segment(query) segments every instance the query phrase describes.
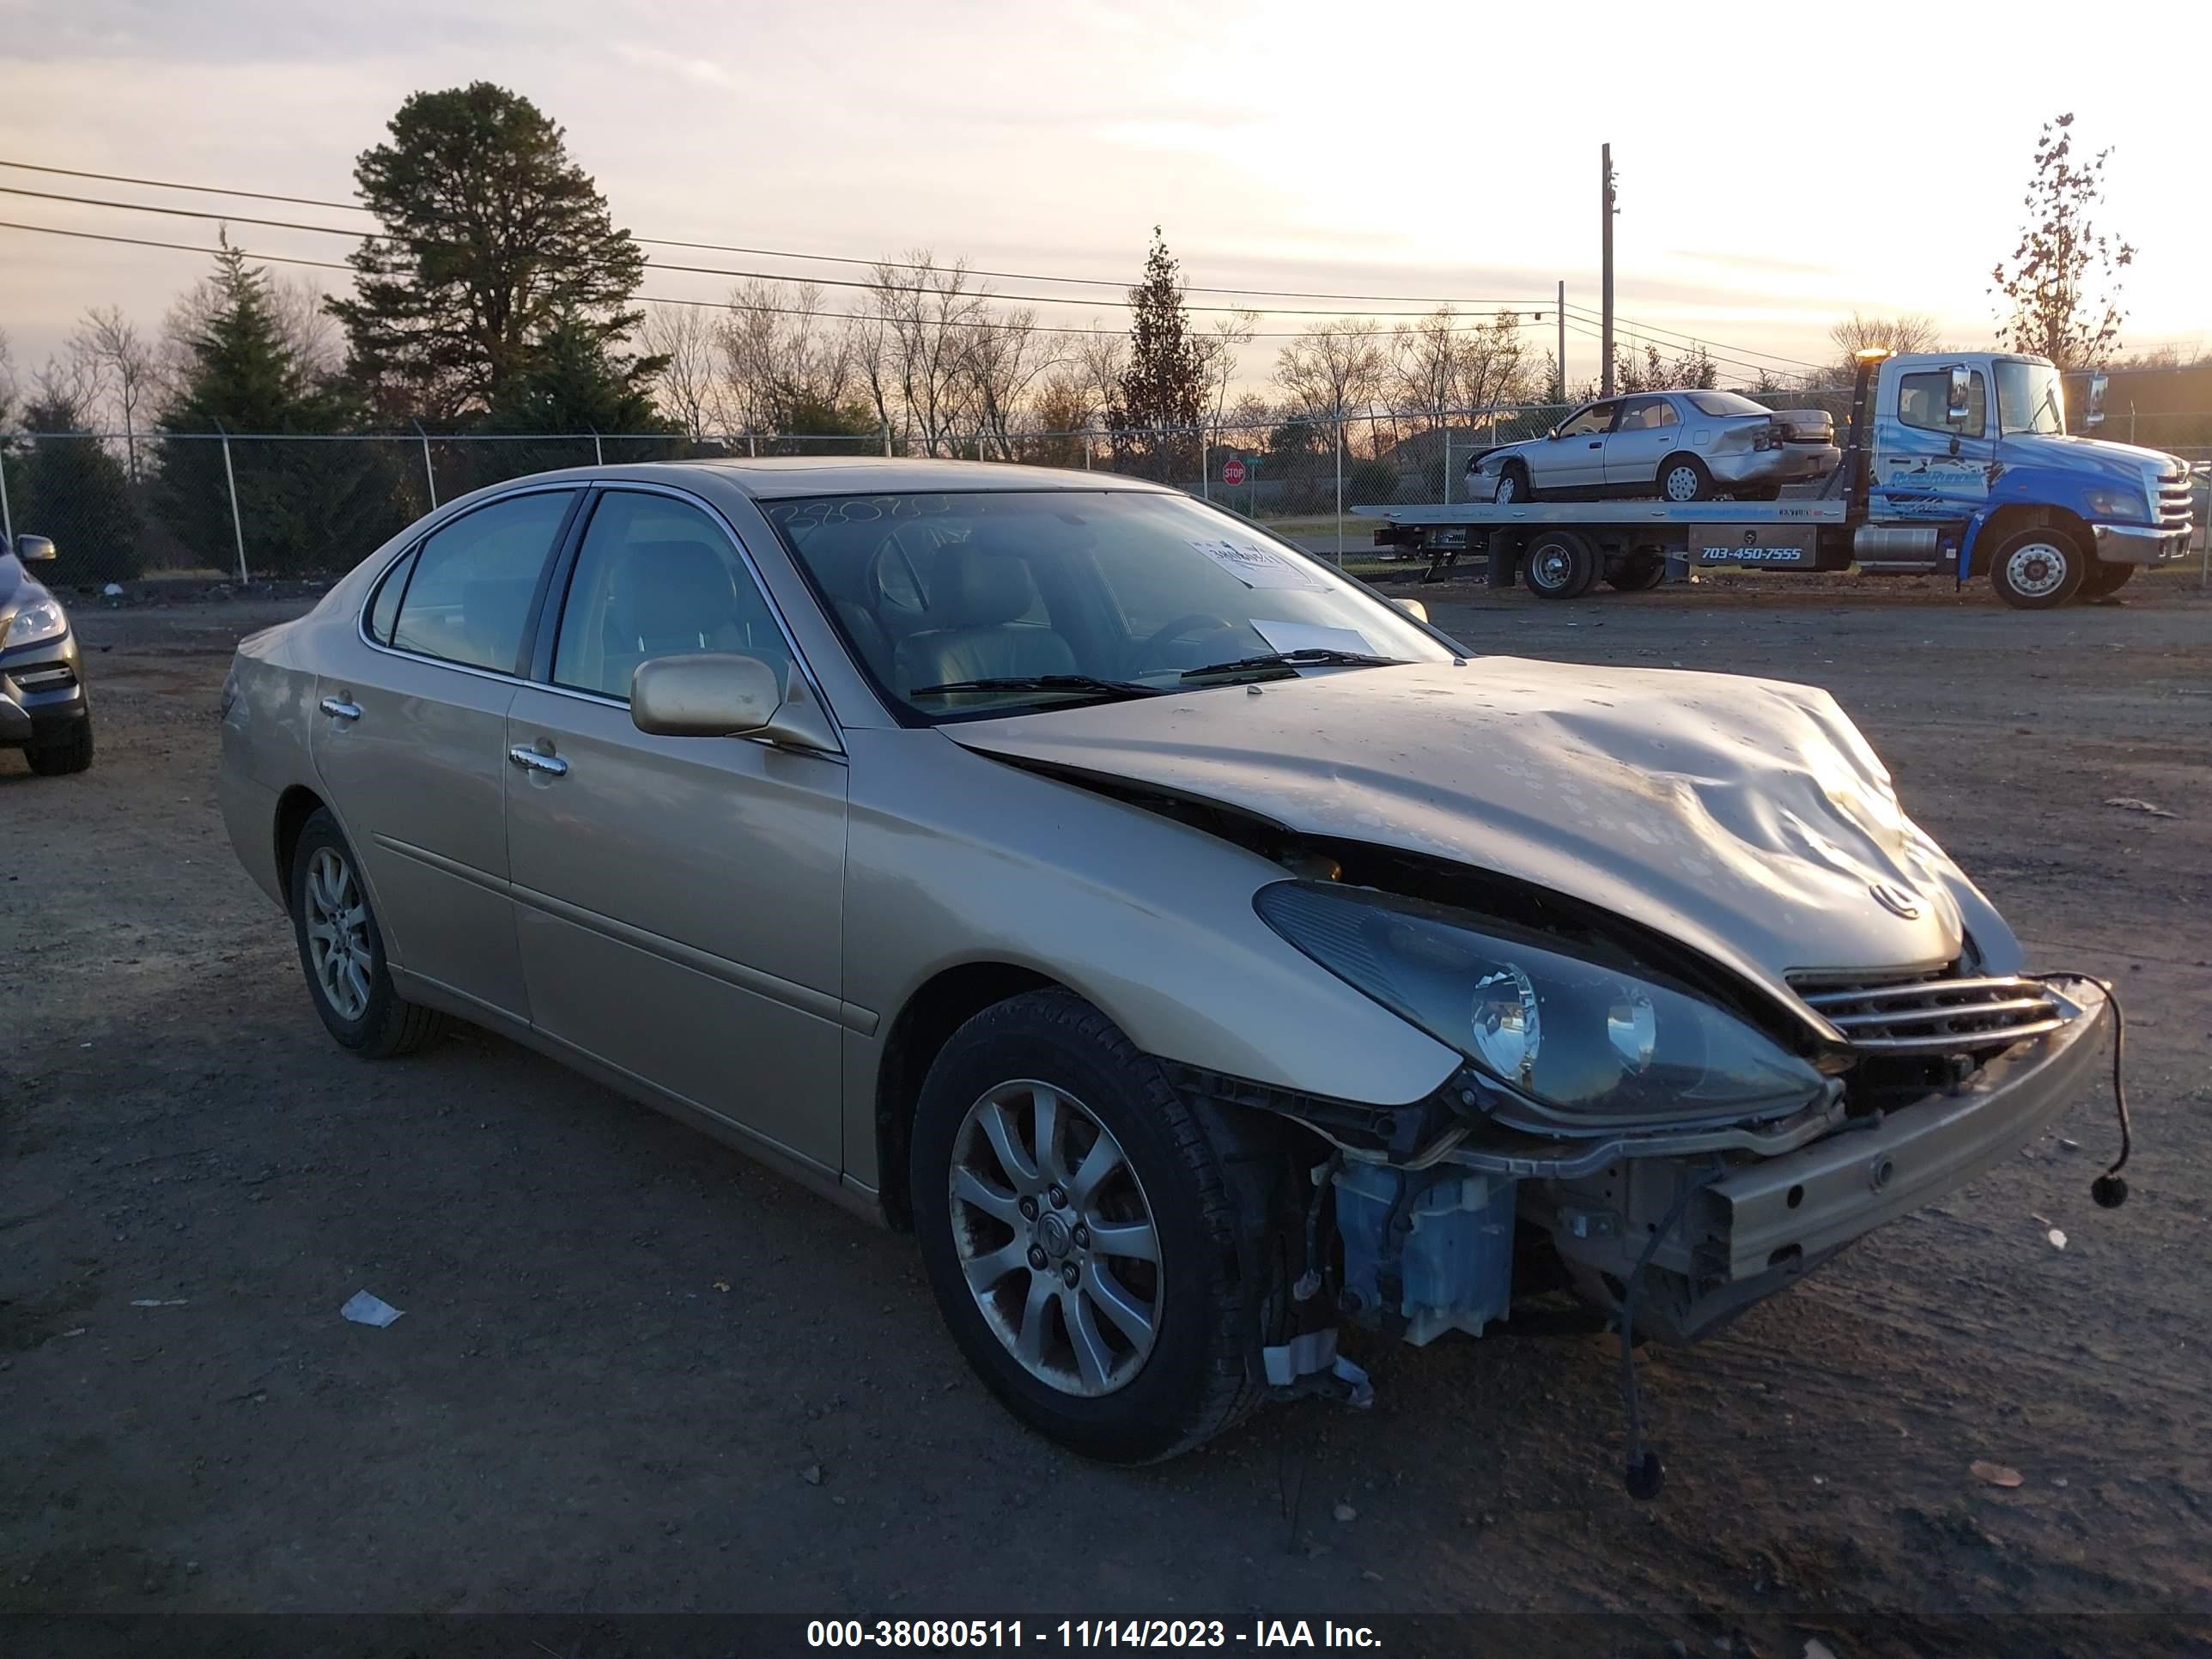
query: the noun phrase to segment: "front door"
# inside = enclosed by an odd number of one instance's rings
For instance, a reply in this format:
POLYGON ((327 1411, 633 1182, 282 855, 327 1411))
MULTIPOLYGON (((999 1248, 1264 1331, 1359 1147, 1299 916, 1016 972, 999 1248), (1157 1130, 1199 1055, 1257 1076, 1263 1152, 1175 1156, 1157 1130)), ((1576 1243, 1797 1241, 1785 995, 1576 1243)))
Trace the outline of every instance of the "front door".
POLYGON ((1606 441, 1604 453, 1604 479, 1609 493, 1644 495, 1655 492, 1661 465, 1681 441, 1682 425, 1673 401, 1666 396, 1649 395, 1624 399, 1618 422, 1606 441))
POLYGON ((720 522, 687 498, 615 487, 598 497, 560 607, 549 683, 524 686, 507 711, 508 838, 521 955, 534 1025, 543 1033, 835 1174, 842 1166, 839 1105, 841 953, 848 772, 842 759, 736 738, 666 738, 638 732, 627 708, 631 676, 642 660, 700 651, 747 653, 790 672, 793 651, 739 550, 720 522))
POLYGON ((1621 404, 1617 400, 1592 404, 1570 416, 1553 435, 1529 447, 1532 484, 1539 490, 1589 490, 1601 487, 1605 478, 1604 455, 1607 441, 1621 404))
POLYGON ((1958 520, 1967 517, 1985 507, 1996 450, 1983 372, 1972 371, 1966 419, 1954 424, 1947 418, 1952 374, 1945 368, 1899 374, 1888 396, 1893 401, 1879 423, 1879 450, 1871 478, 1870 510, 1875 519, 1958 520))
POLYGON ((501 497, 449 520, 392 566, 375 591, 359 635, 349 635, 318 686, 310 741, 312 758, 366 877, 392 965, 495 1014, 526 1019, 527 1006, 509 896, 504 810, 507 708, 518 689, 527 624, 540 583, 578 490, 535 489, 501 497))

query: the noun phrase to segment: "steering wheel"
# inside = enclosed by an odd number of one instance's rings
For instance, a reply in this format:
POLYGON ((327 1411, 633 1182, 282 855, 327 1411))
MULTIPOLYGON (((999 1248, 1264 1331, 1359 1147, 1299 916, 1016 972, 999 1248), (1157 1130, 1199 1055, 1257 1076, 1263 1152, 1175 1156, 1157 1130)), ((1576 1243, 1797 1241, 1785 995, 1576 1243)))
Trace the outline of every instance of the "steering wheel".
POLYGON ((1202 625, 1216 632, 1234 632, 1239 625, 1212 614, 1194 612, 1174 618, 1155 631, 1140 647, 1137 659, 1139 672, 1152 662, 1166 645, 1194 632, 1202 625))

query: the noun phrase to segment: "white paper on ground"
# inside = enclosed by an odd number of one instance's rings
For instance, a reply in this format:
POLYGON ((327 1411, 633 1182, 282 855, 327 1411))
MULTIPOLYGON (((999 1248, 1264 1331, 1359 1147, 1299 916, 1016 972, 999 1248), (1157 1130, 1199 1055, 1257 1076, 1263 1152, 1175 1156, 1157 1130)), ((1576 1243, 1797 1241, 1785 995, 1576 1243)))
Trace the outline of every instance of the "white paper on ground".
POLYGON ((349 1321, 378 1328, 387 1327, 402 1316, 403 1310, 396 1309, 369 1292, 362 1291, 357 1292, 344 1304, 340 1311, 343 1317, 349 1321))
POLYGON ((1274 652, 1287 653, 1309 649, 1332 650, 1377 654, 1372 643, 1355 629, 1256 619, 1251 619, 1249 625, 1274 652))
POLYGON ((1192 539, 1188 544, 1252 588, 1322 591, 1326 586, 1317 575, 1256 541, 1237 538, 1192 539))

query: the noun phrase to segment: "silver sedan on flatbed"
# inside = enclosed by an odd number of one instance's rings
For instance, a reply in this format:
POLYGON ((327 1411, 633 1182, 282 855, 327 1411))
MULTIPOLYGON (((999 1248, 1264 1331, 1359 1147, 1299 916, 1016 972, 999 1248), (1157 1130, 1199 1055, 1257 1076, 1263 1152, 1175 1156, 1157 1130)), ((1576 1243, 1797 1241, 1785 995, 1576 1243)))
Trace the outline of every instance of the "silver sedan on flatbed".
MULTIPOLYGON (((245 640, 222 693, 220 799, 237 855, 292 922, 309 997, 333 1039, 368 1059, 419 1048, 455 1017, 507 1035, 725 1139, 871 1218, 911 1230, 952 1338, 1018 1418, 1087 1455, 1144 1462, 1199 1443, 1269 1396, 1369 1392, 1336 1340, 1340 1319, 1418 1342, 1508 1320, 1531 1294, 1578 1297, 1620 1329, 1693 1338, 2018 1148, 2086 1089, 2111 1016, 2096 982, 2028 973, 2022 947, 1968 877, 1904 814, 1881 763, 1827 693, 1772 681, 1479 656, 1335 569, 1178 491, 1085 472, 887 459, 606 466, 520 479, 447 504, 368 558, 304 617, 245 640)), ((1657 1486, 1631 1432, 1631 1490, 1657 1486)), ((730 1340, 763 1340, 775 1322, 757 1310, 730 1340)))
POLYGON ((1821 478, 1840 462, 1831 416, 1820 410, 1771 410, 1735 392, 1696 389, 1626 395, 1595 402, 1579 408, 1543 436, 1479 453, 1467 465, 1467 500, 1505 502, 1609 496, 1650 496, 1686 503, 1723 494, 1741 499, 1771 499, 1784 485, 1821 478))

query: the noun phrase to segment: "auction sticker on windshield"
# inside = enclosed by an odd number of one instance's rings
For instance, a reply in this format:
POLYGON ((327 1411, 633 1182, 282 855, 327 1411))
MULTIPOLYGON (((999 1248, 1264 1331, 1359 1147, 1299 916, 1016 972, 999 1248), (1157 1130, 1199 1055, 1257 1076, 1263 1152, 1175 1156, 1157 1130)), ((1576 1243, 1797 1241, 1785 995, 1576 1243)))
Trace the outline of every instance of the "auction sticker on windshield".
POLYGON ((1253 588, 1322 590, 1324 585, 1318 577, 1258 544, 1237 540, 1192 538, 1188 544, 1253 588))

